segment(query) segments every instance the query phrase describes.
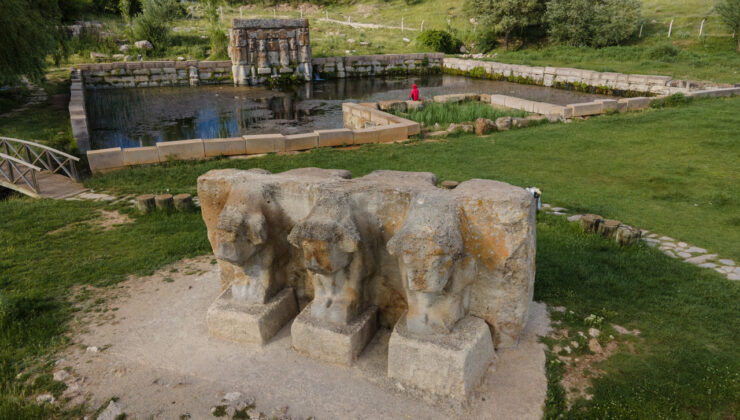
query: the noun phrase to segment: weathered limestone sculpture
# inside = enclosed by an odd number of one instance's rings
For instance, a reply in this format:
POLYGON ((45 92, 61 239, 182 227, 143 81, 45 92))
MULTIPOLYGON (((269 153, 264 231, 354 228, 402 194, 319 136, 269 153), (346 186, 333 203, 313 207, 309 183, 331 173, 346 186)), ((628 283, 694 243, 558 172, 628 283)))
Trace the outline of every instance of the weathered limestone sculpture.
POLYGON ((229 56, 232 62, 232 71, 235 85, 254 85, 265 82, 268 77, 277 77, 283 74, 292 74, 306 81, 311 81, 312 75, 311 52, 308 21, 304 19, 233 19, 230 33, 229 56))
POLYGON ((320 191, 320 196, 308 217, 294 227, 289 236, 291 244, 303 250, 304 261, 313 285, 314 298, 293 323, 291 331, 293 348, 325 361, 349 365, 353 362, 377 330, 377 308, 373 306, 369 308, 365 288, 374 269, 375 239, 361 229, 357 222, 350 195, 342 189, 330 189, 320 191))
POLYGON ((303 307, 291 326, 291 338, 294 349, 326 362, 350 365, 357 359, 379 326, 393 329, 388 347, 388 375, 405 383, 441 395, 466 398, 481 381, 495 357, 494 347, 514 346, 524 325, 534 286, 535 204, 531 194, 520 188, 494 181, 474 180, 463 182, 454 190, 439 189, 434 174, 380 171, 352 180, 346 171, 305 168, 274 175, 258 170, 243 171, 231 170, 212 171, 199 178, 198 187, 203 215, 220 269, 224 292, 208 311, 209 333, 232 341, 265 343, 303 307))

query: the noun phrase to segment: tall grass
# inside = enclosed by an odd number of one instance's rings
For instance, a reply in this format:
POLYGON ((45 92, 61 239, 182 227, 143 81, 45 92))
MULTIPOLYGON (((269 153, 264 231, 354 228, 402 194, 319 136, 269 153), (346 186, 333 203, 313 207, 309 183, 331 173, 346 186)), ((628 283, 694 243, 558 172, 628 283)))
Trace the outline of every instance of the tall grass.
POLYGON ((447 125, 453 123, 460 123, 470 121, 474 121, 479 118, 485 118, 494 120, 500 117, 508 116, 517 117, 524 117, 528 115, 526 111, 512 110, 499 110, 480 102, 466 102, 461 104, 453 103, 432 103, 426 104, 424 108, 418 111, 411 111, 404 117, 423 124, 426 126, 431 126, 438 122, 441 125, 447 125))

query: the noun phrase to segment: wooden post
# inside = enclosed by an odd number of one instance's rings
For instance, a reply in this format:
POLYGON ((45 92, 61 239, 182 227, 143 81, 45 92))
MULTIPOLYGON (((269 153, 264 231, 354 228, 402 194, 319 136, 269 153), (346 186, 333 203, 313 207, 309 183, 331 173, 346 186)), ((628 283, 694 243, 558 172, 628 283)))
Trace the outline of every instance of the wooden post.
POLYGON ((639 38, 641 38, 643 33, 644 22, 643 22, 640 27, 639 36, 639 38))
POLYGON ((326 12, 326 20, 329 20, 328 9, 326 12))
POLYGON ((193 203, 192 196, 189 194, 178 194, 173 197, 174 206, 177 210, 182 211, 188 211, 192 210, 194 206, 193 203))
POLYGON ((424 30, 424 20, 422 20, 421 25, 420 31, 423 32, 424 30))
POLYGON ((155 203, 157 208, 161 210, 170 210, 174 207, 173 200, 173 196, 170 194, 163 194, 155 196, 155 203))
POLYGON ((243 16, 243 10, 241 5, 239 8, 240 16, 241 19, 243 16))
POLYGON ((155 209, 155 196, 150 194, 142 195, 137 197, 137 208, 143 213, 149 213, 155 209))
POLYGON ((701 37, 703 33, 704 23, 705 25, 706 18, 702 20, 700 27, 699 33, 699 37, 701 37))
POLYGON ((303 10, 301 7, 300 12, 300 17, 303 18, 303 10))
POLYGON ((402 16, 401 25, 401 30, 403 33, 404 29, 404 19, 402 16))
POLYGON ((276 17, 276 9, 273 9, 273 13, 275 19, 276 17))
POLYGON ((668 37, 669 38, 671 37, 673 24, 674 23, 674 19, 672 19, 669 26, 668 37))

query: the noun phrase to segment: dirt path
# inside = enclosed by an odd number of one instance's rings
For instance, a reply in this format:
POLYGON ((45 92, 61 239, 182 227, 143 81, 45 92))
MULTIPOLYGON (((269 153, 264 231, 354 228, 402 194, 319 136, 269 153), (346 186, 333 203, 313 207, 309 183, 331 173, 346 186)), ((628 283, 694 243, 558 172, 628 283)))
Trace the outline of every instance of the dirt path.
POLYGON ((212 410, 219 414, 223 409, 228 419, 235 407, 244 408, 256 401, 256 408, 246 410, 254 419, 261 412, 284 419, 286 413, 294 418, 341 419, 448 419, 452 418, 505 419, 540 418, 546 390, 544 346, 537 342, 537 335, 548 334, 550 321, 544 304, 533 303, 529 323, 518 349, 499 352, 499 361, 489 372, 484 386, 468 407, 454 406, 410 390, 386 378, 388 331, 380 332, 362 355, 356 366, 349 369, 316 362, 291 350, 288 325, 264 348, 237 345, 208 337, 205 321, 206 310, 219 294, 220 281, 210 256, 182 261, 149 277, 131 279, 107 293, 106 312, 91 312, 77 323, 77 333, 57 371, 66 369, 71 373, 66 379, 69 388, 66 394, 74 405, 88 399, 91 408, 103 407, 111 397, 118 397, 118 407, 131 418, 213 418, 212 410))

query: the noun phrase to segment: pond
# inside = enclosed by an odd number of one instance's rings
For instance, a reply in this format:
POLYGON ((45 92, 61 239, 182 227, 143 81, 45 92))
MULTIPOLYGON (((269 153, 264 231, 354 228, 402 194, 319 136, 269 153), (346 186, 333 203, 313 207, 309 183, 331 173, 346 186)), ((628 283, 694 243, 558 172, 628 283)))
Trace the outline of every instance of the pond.
POLYGON ((257 87, 212 86, 87 90, 86 97, 88 124, 93 148, 150 146, 157 142, 201 138, 221 138, 252 134, 277 133, 292 134, 321 129, 339 128, 343 125, 341 103, 347 101, 372 102, 382 100, 407 99, 412 82, 418 85, 423 99, 439 94, 462 93, 501 94, 560 105, 591 101, 605 96, 534 86, 449 75, 402 78, 343 79, 310 83, 294 89, 280 91, 257 87))

